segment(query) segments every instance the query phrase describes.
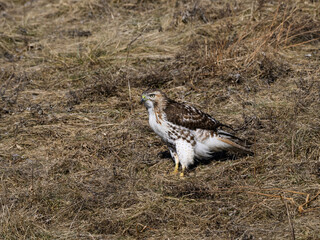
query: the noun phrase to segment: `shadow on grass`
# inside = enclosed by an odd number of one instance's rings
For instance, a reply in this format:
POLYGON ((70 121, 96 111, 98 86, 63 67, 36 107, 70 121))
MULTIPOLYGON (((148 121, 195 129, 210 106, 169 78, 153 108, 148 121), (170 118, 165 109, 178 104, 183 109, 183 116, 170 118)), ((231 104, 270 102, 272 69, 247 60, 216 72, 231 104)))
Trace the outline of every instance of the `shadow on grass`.
MULTIPOLYGON (((212 153, 210 158, 206 159, 195 159, 195 163, 190 166, 189 165, 189 170, 191 170, 195 168, 199 165, 208 165, 212 163, 210 162, 216 161, 220 162, 236 160, 244 156, 245 155, 238 154, 234 154, 230 152, 224 151, 220 152, 212 153)), ((159 152, 158 155, 161 159, 171 159, 174 163, 174 160, 172 159, 169 151, 161 151, 163 152, 159 152)))

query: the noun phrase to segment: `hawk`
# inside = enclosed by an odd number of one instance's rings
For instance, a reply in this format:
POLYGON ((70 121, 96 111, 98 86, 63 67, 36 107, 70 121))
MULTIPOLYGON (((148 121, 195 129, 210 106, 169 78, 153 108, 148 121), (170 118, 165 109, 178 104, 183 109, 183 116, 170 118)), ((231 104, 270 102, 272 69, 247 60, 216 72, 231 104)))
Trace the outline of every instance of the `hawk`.
POLYGON ((237 153, 248 154, 254 154, 245 146, 243 146, 245 141, 221 129, 227 126, 216 120, 208 114, 201 111, 194 107, 184 103, 180 103, 168 98, 161 90, 148 90, 142 93, 141 101, 145 106, 148 111, 149 117, 149 123, 154 132, 167 144, 171 155, 175 162, 174 174, 178 174, 179 163, 181 164, 182 170, 179 176, 184 177, 185 169, 194 163, 194 159, 209 159, 212 153, 226 150, 237 153))

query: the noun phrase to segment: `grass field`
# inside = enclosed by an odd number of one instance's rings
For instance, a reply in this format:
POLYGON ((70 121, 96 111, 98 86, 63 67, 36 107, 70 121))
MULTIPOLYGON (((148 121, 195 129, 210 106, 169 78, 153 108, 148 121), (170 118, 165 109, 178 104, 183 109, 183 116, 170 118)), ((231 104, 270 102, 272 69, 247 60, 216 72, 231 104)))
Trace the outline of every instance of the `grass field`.
POLYGON ((0 0, 0 239, 282 239, 320 239, 320 7, 320 1, 261 1, 223 0, 219 1, 83 0, 0 0), (190 170, 185 179, 170 175, 174 165, 161 141, 150 129, 146 110, 139 103, 141 93, 150 87, 162 89, 170 98, 191 103, 226 124, 233 125, 239 135, 253 142, 254 156, 233 158, 232 156, 217 157, 190 170))

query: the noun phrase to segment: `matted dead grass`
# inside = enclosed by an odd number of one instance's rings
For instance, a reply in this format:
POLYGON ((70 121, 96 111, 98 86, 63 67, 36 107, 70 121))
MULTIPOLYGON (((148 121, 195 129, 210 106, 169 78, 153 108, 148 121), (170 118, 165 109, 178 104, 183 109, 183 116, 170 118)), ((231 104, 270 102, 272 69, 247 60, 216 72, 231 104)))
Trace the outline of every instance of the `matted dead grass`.
POLYGON ((0 239, 318 239, 320 235, 320 82, 319 54, 320 40, 320 3, 316 1, 201 1, 191 2, 170 1, 40 0, 36 1, 14 0, 9 2, 0 0, 0 202, 0 239), (254 156, 238 158, 219 156, 189 171, 187 177, 183 180, 168 174, 174 169, 165 147, 148 126, 146 110, 139 104, 139 95, 148 87, 162 88, 170 97, 191 103, 237 129, 237 133, 253 142, 254 156))

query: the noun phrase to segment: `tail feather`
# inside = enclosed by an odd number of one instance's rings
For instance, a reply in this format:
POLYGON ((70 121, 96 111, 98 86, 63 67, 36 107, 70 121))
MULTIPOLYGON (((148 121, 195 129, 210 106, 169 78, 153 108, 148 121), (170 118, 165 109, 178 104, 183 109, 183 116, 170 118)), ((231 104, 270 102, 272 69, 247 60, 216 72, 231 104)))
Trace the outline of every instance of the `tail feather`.
MULTIPOLYGON (((206 139, 201 142, 206 146, 206 150, 208 149, 209 152, 214 153, 212 152, 227 151, 231 151, 235 153, 253 155, 253 152, 249 149, 250 145, 250 143, 227 132, 220 129, 213 136, 206 139)), ((205 155, 199 152, 199 155, 205 155)))
POLYGON ((249 149, 234 142, 227 138, 217 137, 217 141, 218 140, 222 142, 227 144, 227 146, 225 150, 229 150, 234 152, 239 153, 251 155, 253 155, 253 152, 249 149))
POLYGON ((234 135, 220 129, 217 130, 218 135, 224 137, 233 139, 233 141, 235 141, 239 142, 240 146, 241 145, 249 146, 253 144, 247 140, 242 139, 236 136, 234 136, 234 135))

